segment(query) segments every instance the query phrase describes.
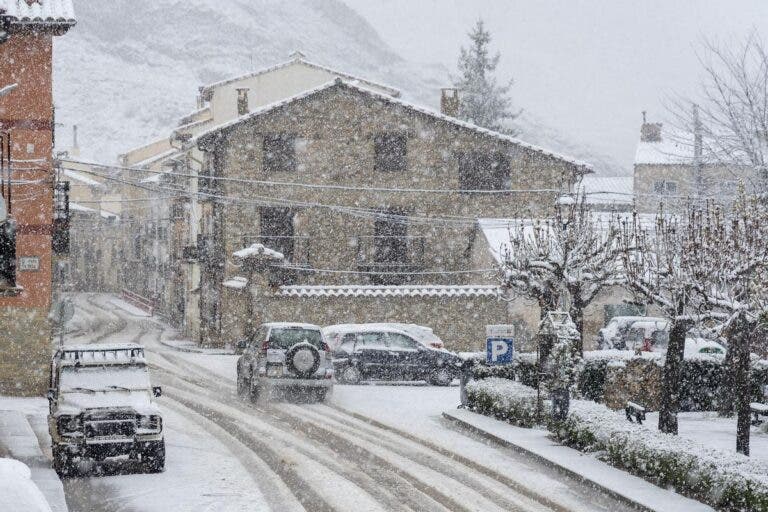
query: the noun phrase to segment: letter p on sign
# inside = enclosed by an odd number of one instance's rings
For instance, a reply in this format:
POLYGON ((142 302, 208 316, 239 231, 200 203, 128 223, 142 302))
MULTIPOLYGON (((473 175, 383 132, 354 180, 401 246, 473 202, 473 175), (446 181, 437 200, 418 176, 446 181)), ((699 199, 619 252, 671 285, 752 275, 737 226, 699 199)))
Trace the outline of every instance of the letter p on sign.
POLYGON ((514 325, 488 325, 486 328, 487 339, 486 362, 490 365, 508 364, 513 361, 514 351, 514 325))

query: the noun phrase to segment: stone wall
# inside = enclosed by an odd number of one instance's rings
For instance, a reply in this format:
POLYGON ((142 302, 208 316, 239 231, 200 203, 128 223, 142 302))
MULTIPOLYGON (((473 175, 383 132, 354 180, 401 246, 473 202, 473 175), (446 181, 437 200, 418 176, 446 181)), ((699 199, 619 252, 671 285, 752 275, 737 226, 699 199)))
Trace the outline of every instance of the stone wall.
POLYGON ((48 308, 0 308, 0 395, 23 396, 43 396, 49 384, 49 368, 52 352, 51 327, 47 317, 48 308))
POLYGON ((262 322, 281 321, 299 321, 317 324, 322 326, 343 323, 391 322, 412 323, 431 327, 451 351, 479 351, 485 348, 485 324, 504 324, 512 321, 506 302, 490 296, 465 297, 288 297, 271 295, 262 297, 260 312, 256 312, 262 322))
POLYGON ((624 409, 628 400, 641 405, 651 412, 659 410, 661 399, 661 384, 663 369, 657 360, 635 358, 623 363, 609 364, 604 389, 604 404, 613 409, 624 409))

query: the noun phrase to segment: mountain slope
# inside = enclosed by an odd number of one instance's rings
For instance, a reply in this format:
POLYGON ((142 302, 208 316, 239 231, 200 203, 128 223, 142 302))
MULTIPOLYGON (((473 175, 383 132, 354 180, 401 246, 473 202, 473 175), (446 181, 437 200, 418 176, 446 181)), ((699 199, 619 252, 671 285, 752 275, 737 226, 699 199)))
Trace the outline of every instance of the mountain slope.
MULTIPOLYGON (((71 125, 78 124, 82 157, 111 163, 119 153, 166 135, 181 116, 195 109, 195 97, 199 86, 284 61, 293 50, 302 50, 310 60, 401 88, 406 99, 436 107, 439 101, 439 88, 448 82, 448 71, 440 66, 421 66, 406 61, 396 54, 361 16, 339 0, 111 0, 107 2, 76 0, 77 26, 66 35, 56 40, 54 69, 59 149, 65 149, 71 144, 71 125)), ((529 122, 530 131, 523 125, 521 138, 588 160, 594 160, 586 151, 574 151, 556 135, 529 122)))

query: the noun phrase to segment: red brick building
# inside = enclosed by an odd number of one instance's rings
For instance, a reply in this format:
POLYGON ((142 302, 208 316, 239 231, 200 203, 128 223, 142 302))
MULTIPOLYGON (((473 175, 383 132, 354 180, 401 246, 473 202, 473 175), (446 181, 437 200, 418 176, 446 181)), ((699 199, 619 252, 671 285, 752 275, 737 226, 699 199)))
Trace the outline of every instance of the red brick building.
POLYGON ((52 60, 53 38, 66 33, 75 23, 72 0, 0 0, 0 92, 0 132, 3 142, 3 196, 10 218, 15 224, 15 247, 4 247, 0 255, 5 264, 5 279, 0 280, 0 394, 41 394, 46 388, 47 372, 46 367, 51 353, 51 327, 47 318, 50 310, 52 293, 52 240, 54 209, 53 133, 54 117, 52 86, 52 60), (9 166, 12 184, 8 184, 9 166))

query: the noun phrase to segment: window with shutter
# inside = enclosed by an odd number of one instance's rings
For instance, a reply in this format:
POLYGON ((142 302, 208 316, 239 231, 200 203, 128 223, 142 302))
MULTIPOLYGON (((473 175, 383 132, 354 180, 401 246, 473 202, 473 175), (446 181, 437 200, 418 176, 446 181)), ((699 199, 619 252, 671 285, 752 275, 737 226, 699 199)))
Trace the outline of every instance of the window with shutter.
POLYGON ((399 133, 386 132, 377 134, 374 138, 374 170, 378 171, 391 172, 404 171, 407 167, 407 138, 405 134, 399 133))

